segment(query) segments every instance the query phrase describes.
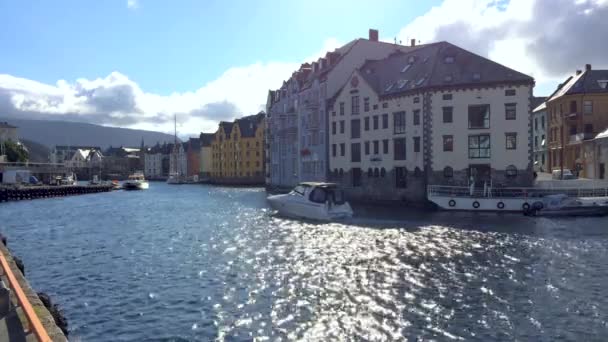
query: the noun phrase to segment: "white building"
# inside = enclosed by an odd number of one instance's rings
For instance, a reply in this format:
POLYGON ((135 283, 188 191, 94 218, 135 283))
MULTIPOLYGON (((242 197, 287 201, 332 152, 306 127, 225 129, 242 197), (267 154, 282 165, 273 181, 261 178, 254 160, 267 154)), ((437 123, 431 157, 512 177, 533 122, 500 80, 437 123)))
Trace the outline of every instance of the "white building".
POLYGON ((81 168, 92 168, 101 167, 102 163, 103 156, 99 150, 91 149, 77 149, 74 153, 71 158, 65 161, 65 167, 76 169, 81 168))
POLYGON ((532 119, 532 137, 533 159, 534 171, 549 172, 547 150, 547 137, 546 133, 547 119, 546 115, 547 111, 545 102, 544 101, 536 107, 533 104, 532 119))
POLYGON ((426 184, 468 185, 470 180, 481 186, 485 183, 500 186, 530 185, 532 180, 530 137, 530 101, 534 80, 528 76, 476 55, 446 42, 427 45, 411 52, 397 52, 382 60, 370 61, 354 72, 331 103, 329 123, 329 167, 332 179, 343 184, 350 196, 368 199, 399 199, 417 201, 424 199, 426 184))
POLYGON ((171 154, 175 154, 177 157, 169 157, 170 163, 170 172, 175 172, 180 175, 187 176, 187 156, 186 151, 187 147, 186 143, 177 143, 177 145, 171 144, 171 154), (177 146, 177 152, 174 147, 174 146, 177 146))

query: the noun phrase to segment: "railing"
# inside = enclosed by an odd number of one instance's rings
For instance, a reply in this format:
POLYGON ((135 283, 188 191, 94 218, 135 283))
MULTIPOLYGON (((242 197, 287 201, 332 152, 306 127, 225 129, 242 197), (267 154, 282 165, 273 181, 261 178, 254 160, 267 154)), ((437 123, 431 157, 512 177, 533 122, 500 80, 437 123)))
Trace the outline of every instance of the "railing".
POLYGON ((557 194, 565 194, 572 197, 608 197, 608 187, 594 188, 503 188, 489 187, 485 189, 479 187, 474 188, 472 192, 470 187, 458 186, 451 186, 429 185, 427 191, 427 197, 465 197, 469 198, 474 197, 503 198, 517 198, 540 197, 557 194))
POLYGON ((39 342, 51 342, 51 339, 39 319, 32 306, 15 277, 2 251, 0 251, 0 262, 9 283, 9 286, 15 293, 18 303, 24 311, 26 318, 29 324, 29 332, 33 332, 39 342))

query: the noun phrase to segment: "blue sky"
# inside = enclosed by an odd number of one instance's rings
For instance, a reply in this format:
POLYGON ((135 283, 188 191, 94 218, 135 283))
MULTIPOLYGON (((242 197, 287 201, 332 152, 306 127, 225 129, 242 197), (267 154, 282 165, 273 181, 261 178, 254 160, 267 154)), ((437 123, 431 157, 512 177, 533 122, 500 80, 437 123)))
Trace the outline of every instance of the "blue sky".
POLYGON ((549 95, 561 81, 589 62, 596 68, 607 68, 608 1, 588 0, 454 0, 300 1, 258 0, 210 1, 110 0, 85 1, 79 0, 0 0, 0 115, 7 117, 58 119, 171 132, 173 116, 177 115, 179 133, 195 135, 202 131, 215 131, 218 121, 255 113, 264 108, 268 89, 276 89, 304 62, 308 62, 354 39, 367 36, 369 27, 379 29, 381 40, 392 41, 394 37, 406 43, 412 36, 424 43, 445 40, 536 78, 535 96, 549 95))
POLYGON ((228 68, 260 61, 301 61, 320 48, 323 41, 329 37, 345 42, 367 34, 367 29, 373 26, 389 37, 396 35, 404 24, 428 10, 436 1, 406 1, 392 0, 379 2, 361 1, 324 1, 316 0, 303 2, 289 1, 197 1, 193 0, 161 1, 138 0, 136 8, 128 8, 126 0, 96 1, 6 1, 0 2, 0 39, 3 43, 2 72, 46 83, 55 83, 58 79, 74 80, 81 77, 92 79, 118 70, 137 82, 144 90, 164 95, 192 90, 218 77, 228 68))

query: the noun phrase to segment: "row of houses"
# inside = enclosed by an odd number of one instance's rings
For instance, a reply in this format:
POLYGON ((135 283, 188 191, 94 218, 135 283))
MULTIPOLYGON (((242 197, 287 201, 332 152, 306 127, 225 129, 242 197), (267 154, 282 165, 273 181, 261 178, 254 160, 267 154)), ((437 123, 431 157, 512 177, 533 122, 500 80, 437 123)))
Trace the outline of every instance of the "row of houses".
MULTIPOLYGON (((557 91, 546 99, 533 97, 534 78, 446 42, 417 45, 414 39, 408 46, 379 42, 377 30, 371 30, 368 39, 357 39, 311 63, 303 63, 279 89, 269 91, 267 100, 266 183, 271 188, 291 187, 302 181, 333 181, 341 184, 352 198, 422 201, 427 184, 468 185, 473 182, 480 186, 491 183, 494 187, 532 186, 535 165, 547 163, 543 170, 556 169, 558 153, 552 148, 559 139, 555 133, 563 124, 566 105, 573 113, 593 111, 586 120, 583 114, 576 116, 576 129, 570 128, 569 140, 573 145, 589 136, 585 132, 597 133, 608 126, 608 117, 601 100, 592 97, 589 91, 581 93, 588 83, 597 93, 606 79, 604 72, 594 73, 591 68, 566 81, 557 91), (535 109, 546 101, 548 116, 544 119, 535 109), (539 144, 550 146, 549 154, 543 156, 539 144), (579 96, 574 106, 568 96, 579 96), (559 109, 561 119, 550 115, 559 109), (586 121, 595 120, 592 129, 586 121), (539 127, 550 132, 546 137, 539 127)), ((587 156, 585 148, 578 152, 575 147, 566 150, 564 160, 570 169, 587 156)), ((600 163, 593 174, 587 165, 582 176, 604 178, 606 173, 600 163)))

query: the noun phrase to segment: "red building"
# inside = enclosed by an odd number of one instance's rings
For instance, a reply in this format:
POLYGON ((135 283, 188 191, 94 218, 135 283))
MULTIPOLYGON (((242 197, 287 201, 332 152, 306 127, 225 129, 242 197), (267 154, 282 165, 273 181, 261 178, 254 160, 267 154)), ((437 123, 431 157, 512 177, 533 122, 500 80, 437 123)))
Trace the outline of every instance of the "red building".
POLYGON ((191 177, 195 175, 198 176, 200 172, 200 138, 190 138, 187 144, 187 177, 191 177))

